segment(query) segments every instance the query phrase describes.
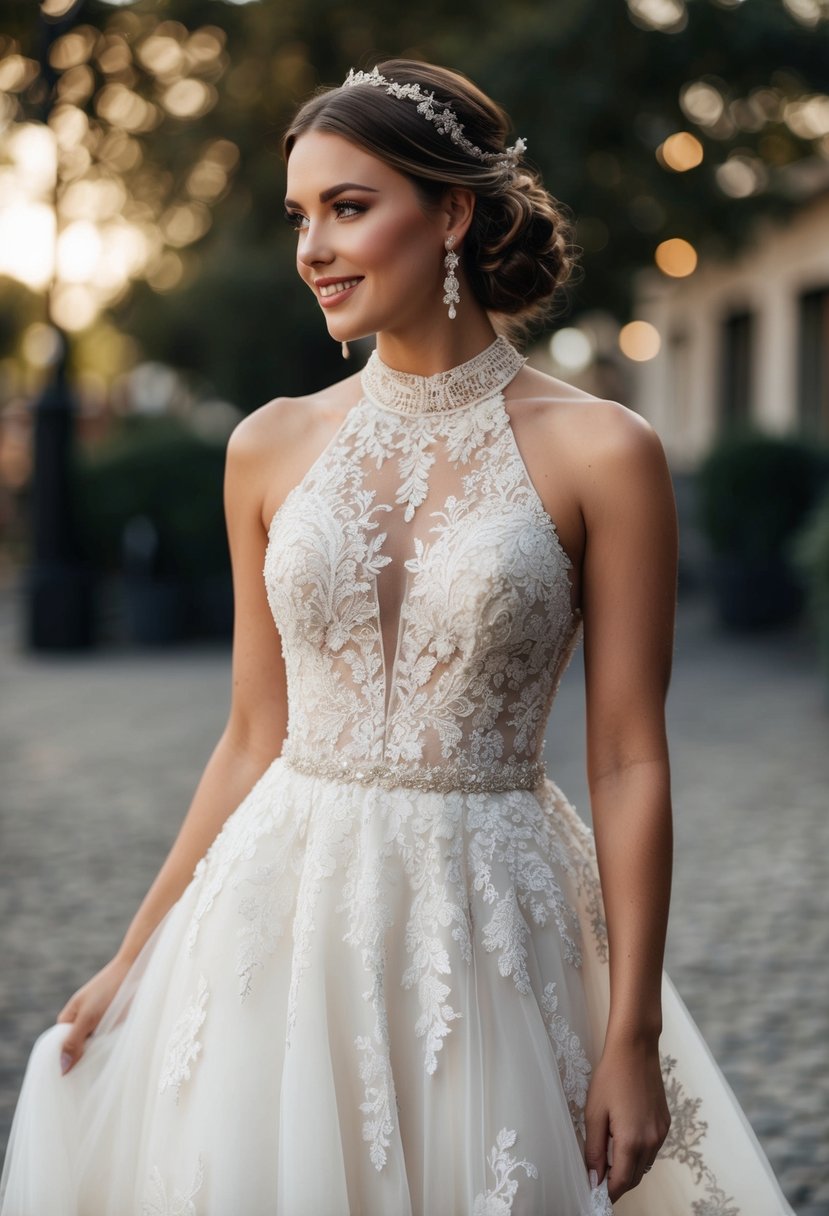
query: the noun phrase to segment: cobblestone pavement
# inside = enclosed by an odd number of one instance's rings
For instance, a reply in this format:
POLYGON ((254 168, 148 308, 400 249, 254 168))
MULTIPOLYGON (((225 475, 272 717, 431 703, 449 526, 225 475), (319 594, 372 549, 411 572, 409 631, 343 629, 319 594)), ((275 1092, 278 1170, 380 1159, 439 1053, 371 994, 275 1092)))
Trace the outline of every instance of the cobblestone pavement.
MULTIPOLYGON (((668 703, 676 832, 675 882, 668 950, 668 970, 730 1081, 799 1216, 829 1216, 829 880, 829 710, 817 678, 812 645, 803 631, 737 640, 717 633, 705 603, 691 599, 680 607, 673 678, 668 703)), ((16 624, 7 592, 0 606, 0 903, 4 964, 0 1003, 0 1155, 4 1147, 29 1048, 76 988, 110 957, 172 842, 204 765, 225 721, 229 694, 229 655, 223 647, 196 646, 143 652, 111 651, 82 656, 26 656, 18 649, 16 624)), ((580 647, 563 682, 551 719, 546 756, 549 772, 582 813, 589 807, 584 769, 583 674, 580 647)))

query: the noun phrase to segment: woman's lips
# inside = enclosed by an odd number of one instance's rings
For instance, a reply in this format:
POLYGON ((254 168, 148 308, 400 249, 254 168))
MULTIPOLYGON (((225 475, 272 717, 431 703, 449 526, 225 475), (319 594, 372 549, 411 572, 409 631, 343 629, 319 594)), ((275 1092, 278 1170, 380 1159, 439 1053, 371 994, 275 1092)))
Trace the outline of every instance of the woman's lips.
POLYGON ((329 308, 335 306, 351 296, 362 281, 361 278, 351 286, 344 289, 338 289, 332 294, 325 296, 322 295, 317 287, 317 292, 321 306, 324 308, 329 308))

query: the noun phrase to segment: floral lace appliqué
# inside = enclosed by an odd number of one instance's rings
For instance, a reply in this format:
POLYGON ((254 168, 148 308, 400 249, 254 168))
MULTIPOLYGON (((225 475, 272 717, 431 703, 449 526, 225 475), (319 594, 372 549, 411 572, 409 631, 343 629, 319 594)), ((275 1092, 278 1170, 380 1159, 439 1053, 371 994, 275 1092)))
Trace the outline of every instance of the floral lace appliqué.
POLYGON ((382 1169, 386 1162, 391 1133, 394 1127, 392 1112, 392 1087, 390 1063, 386 1052, 378 1049, 369 1036, 356 1036, 354 1045, 362 1055, 359 1070, 365 1089, 365 1100, 360 1105, 360 1109, 366 1116, 362 1126, 362 1139, 368 1142, 370 1159, 377 1170, 382 1169))
POLYGON ((700 1117, 701 1099, 690 1097, 675 1074, 677 1059, 664 1054, 660 1059, 671 1121, 669 1132, 658 1154, 659 1158, 671 1159, 691 1170, 697 1185, 704 1188, 705 1196, 692 1202, 692 1216, 742 1216, 733 1200, 724 1192, 710 1167, 706 1163, 700 1146, 708 1130, 707 1123, 700 1117))
POLYGON ((578 1036, 571 1028, 566 1019, 558 1010, 558 998, 555 982, 550 982, 545 986, 541 1000, 541 1006, 561 1077, 564 1094, 567 1099, 574 1125, 583 1138, 586 1134, 584 1113, 591 1070, 591 1066, 578 1036))
POLYGON ((493 1185, 484 1192, 479 1193, 474 1199, 473 1216, 509 1216, 520 1181, 511 1176, 516 1169, 523 1168, 528 1178, 538 1178, 538 1168, 529 1160, 521 1160, 511 1155, 509 1151, 515 1144, 517 1137, 516 1131, 505 1127, 498 1132, 495 1144, 488 1153, 487 1162, 494 1177, 493 1185))
POLYGON ((168 1088, 174 1091, 177 1104, 181 1085, 191 1077, 191 1066, 201 1052, 202 1046, 198 1039, 199 1032, 205 1020, 209 992, 206 978, 200 974, 196 992, 174 1025, 167 1044, 159 1085, 159 1093, 164 1093, 168 1088))
POLYGON ((613 1216, 613 1208, 609 1198, 607 1186, 607 1177, 595 1188, 591 1189, 590 1196, 590 1209, 584 1216, 613 1216))
MULTIPOLYGON (((240 866, 254 857, 261 839, 274 833, 281 810, 278 800, 274 799, 271 787, 272 765, 263 773, 242 802, 227 819, 205 855, 200 860, 194 870, 195 905, 184 939, 185 950, 192 956, 195 950, 202 920, 212 908, 230 875, 240 866)), ((301 836, 310 809, 306 807, 301 809, 295 820, 283 827, 286 837, 295 839, 301 836)))
POLYGON ((469 825, 471 834, 469 860, 473 886, 494 909, 491 919, 484 929, 485 945, 488 950, 500 950, 499 967, 503 975, 512 975, 519 991, 528 994, 530 987, 526 966, 525 942, 529 932, 528 921, 542 926, 551 920, 556 925, 567 961, 578 967, 582 960, 578 918, 562 889, 562 876, 572 872, 572 863, 537 798, 512 791, 504 796, 506 805, 485 796, 470 795, 469 825), (512 886, 499 892, 493 878, 495 867, 506 867, 512 886))
POLYGON ((142 1206, 142 1216, 197 1216, 197 1208, 194 1201, 204 1182, 204 1164, 199 1155, 193 1179, 188 1189, 182 1191, 177 1188, 168 1194, 167 1187, 158 1167, 154 1166, 149 1177, 142 1206))

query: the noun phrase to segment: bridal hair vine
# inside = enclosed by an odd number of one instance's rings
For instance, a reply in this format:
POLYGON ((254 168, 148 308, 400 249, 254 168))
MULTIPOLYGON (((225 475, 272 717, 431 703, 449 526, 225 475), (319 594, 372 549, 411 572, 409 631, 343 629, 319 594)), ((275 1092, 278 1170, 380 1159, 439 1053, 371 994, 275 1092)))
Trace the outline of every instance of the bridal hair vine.
POLYGON ((448 103, 436 99, 433 92, 425 92, 418 83, 401 83, 383 77, 376 65, 371 72, 349 70, 342 87, 348 87, 361 84, 384 88, 388 95, 417 102, 417 111, 434 124, 436 128, 442 135, 449 135, 450 139, 472 157, 502 170, 509 179, 513 176, 518 158, 523 154, 527 146, 526 140, 520 138, 502 152, 486 152, 466 138, 463 133, 464 127, 448 103))

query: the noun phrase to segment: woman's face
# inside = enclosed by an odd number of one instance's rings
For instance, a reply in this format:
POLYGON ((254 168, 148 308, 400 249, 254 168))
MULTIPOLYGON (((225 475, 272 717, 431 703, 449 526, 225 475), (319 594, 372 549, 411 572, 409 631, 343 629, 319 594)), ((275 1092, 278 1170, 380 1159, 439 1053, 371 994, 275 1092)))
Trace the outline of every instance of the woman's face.
POLYGON ((400 331, 423 322, 423 317, 438 310, 443 273, 444 238, 450 227, 449 212, 439 209, 427 216, 411 181, 379 159, 335 133, 310 130, 298 137, 288 159, 285 207, 291 224, 297 229, 297 269, 323 308, 330 335, 338 341, 354 339, 382 331, 400 331))

